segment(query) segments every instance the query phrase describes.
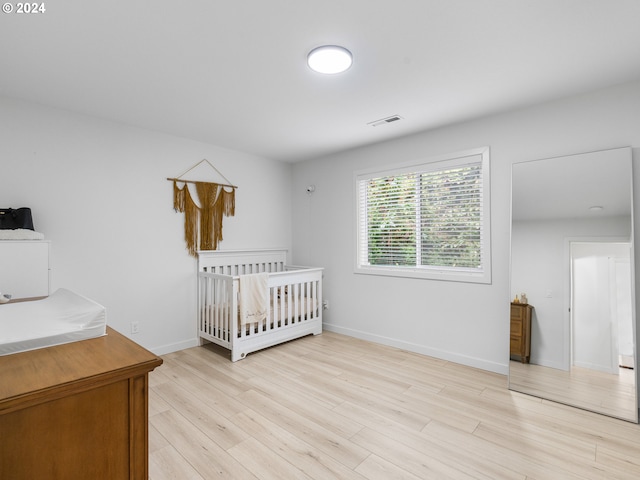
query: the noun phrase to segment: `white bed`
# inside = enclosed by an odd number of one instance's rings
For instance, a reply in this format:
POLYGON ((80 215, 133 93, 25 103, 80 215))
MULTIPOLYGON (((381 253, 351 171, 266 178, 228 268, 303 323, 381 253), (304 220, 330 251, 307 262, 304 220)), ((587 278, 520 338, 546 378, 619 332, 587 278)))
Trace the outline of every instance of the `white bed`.
POLYGON ((87 339, 101 336, 106 334, 106 314, 105 307, 93 301, 66 289, 59 289, 47 298, 40 300, 0 305, 0 355, 5 355, 87 339))
POLYGON ((231 350, 231 360, 235 362, 252 352, 311 334, 320 334, 322 330, 322 268, 291 266, 286 265, 286 250, 245 250, 241 251, 198 251, 198 331, 201 342, 210 341, 231 350), (242 277, 257 274, 266 274, 264 318, 254 322, 243 320, 243 300, 240 285, 245 281, 242 277))

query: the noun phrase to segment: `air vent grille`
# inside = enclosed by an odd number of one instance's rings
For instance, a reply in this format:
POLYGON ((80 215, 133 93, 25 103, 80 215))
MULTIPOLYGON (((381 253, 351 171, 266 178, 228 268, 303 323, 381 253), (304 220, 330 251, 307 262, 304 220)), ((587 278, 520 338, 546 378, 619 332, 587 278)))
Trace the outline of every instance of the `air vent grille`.
POLYGON ((367 123, 367 125, 373 126, 377 126, 384 125, 402 120, 403 117, 402 117, 398 115, 394 115, 388 117, 371 122, 367 123))

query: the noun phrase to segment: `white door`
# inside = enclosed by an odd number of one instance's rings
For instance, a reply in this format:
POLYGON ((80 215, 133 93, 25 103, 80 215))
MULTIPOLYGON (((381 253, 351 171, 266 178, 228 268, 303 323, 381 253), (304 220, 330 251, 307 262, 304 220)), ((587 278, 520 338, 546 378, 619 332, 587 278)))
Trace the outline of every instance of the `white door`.
POLYGON ((614 332, 614 325, 611 312, 610 266, 608 257, 589 256, 573 258, 573 365, 585 368, 614 373, 617 369, 617 363, 614 367, 614 358, 617 358, 617 336, 614 332))
POLYGON ((615 374, 619 374, 620 356, 633 355, 633 340, 631 287, 630 244, 621 243, 603 243, 577 242, 571 244, 572 280, 571 284, 572 294, 571 322, 572 338, 572 364, 578 366, 615 374))
POLYGON ((615 258, 615 264, 616 286, 615 312, 618 322, 618 329, 619 365, 629 368, 634 368, 634 349, 633 332, 631 290, 631 269, 630 258, 615 258))

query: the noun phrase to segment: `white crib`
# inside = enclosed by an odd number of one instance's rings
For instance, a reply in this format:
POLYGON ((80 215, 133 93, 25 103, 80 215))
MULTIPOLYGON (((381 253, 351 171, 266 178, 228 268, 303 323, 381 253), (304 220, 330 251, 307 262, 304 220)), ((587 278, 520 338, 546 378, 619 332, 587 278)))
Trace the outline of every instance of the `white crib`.
POLYGON ((242 251, 198 251, 198 328, 201 345, 207 340, 231 350, 231 360, 235 362, 252 352, 311 334, 322 334, 322 280, 323 268, 315 268, 286 265, 286 250, 246 250, 242 251), (268 272, 268 292, 270 307, 267 311, 267 318, 262 321, 242 324, 240 320, 239 276, 268 272))

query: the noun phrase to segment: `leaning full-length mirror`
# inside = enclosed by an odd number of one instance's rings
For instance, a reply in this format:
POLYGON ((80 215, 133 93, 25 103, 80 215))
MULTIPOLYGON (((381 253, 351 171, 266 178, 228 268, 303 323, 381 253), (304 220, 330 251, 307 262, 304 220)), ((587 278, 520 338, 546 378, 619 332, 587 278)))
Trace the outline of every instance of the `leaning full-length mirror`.
POLYGON ((635 298, 634 293, 631 148, 620 148, 514 164, 512 171, 511 275, 511 317, 509 389, 635 422, 638 422, 635 345, 635 298))

